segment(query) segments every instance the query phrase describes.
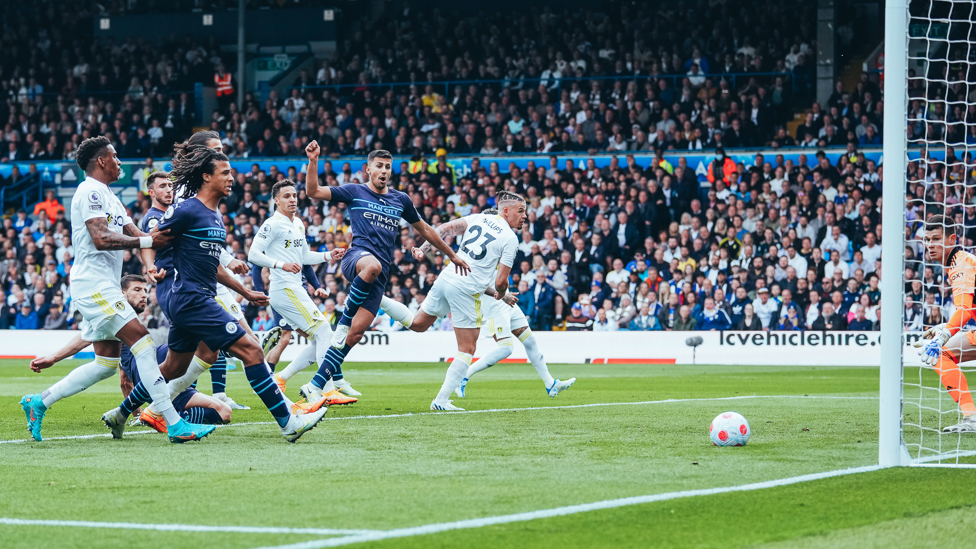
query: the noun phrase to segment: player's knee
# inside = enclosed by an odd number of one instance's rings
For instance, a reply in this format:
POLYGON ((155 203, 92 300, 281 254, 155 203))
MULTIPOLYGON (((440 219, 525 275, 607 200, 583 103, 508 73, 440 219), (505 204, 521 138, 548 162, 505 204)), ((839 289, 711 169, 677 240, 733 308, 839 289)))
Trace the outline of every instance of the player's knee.
POLYGON ((221 419, 222 423, 226 424, 230 423, 232 415, 232 409, 226 404, 220 401, 216 401, 218 405, 215 408, 221 419))
POLYGON ((350 346, 350 347, 354 346, 360 342, 364 336, 364 332, 350 332, 347 336, 346 340, 346 344, 350 346))
POLYGON ((247 365, 251 365, 261 363, 264 361, 263 351, 257 343, 249 338, 243 338, 240 340, 242 344, 239 349, 240 356, 237 356, 247 365))

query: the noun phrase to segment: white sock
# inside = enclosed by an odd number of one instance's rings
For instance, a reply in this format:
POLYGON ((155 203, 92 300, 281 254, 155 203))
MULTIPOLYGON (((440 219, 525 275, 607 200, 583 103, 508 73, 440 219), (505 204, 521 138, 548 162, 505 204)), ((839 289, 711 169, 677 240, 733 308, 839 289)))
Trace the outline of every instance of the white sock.
POLYGON ((286 381, 290 379, 296 374, 304 370, 313 364, 317 364, 316 357, 316 347, 308 346, 300 352, 298 356, 277 374, 279 378, 286 381))
POLYGON ((409 329, 413 321, 414 317, 407 306, 391 298, 384 296, 381 300, 380 308, 384 311, 392 318, 404 326, 405 329, 409 329))
POLYGON ((446 402, 455 389, 459 386, 472 362, 472 354, 458 352, 446 373, 445 380, 434 402, 442 403, 446 402))
MULTIPOLYGON (((171 400, 175 398, 191 386, 199 377, 203 373, 210 369, 212 365, 207 363, 195 355, 192 361, 184 375, 168 382, 167 386, 171 400)), ((153 413, 158 414, 160 413, 154 403, 149 406, 149 410, 153 413)))
POLYGON ((49 408, 58 401, 76 394, 101 381, 114 375, 120 365, 120 358, 96 357, 95 361, 80 366, 71 371, 68 375, 53 385, 41 395, 44 406, 49 408))
POLYGON ((160 372, 156 357, 156 349, 151 336, 148 334, 132 345, 131 350, 135 358, 139 375, 145 387, 149 393, 156 408, 163 415, 167 425, 174 425, 180 422, 181 418, 172 405, 167 384, 160 372))
POLYGON ((475 374, 496 364, 511 355, 513 351, 514 341, 512 338, 507 338, 497 342, 497 347, 489 351, 482 357, 473 363, 468 369, 465 377, 469 379, 475 374))
POLYGON ((554 379, 550 374, 542 353, 530 329, 527 328, 523 334, 519 338, 523 345, 530 361, 537 371, 538 374, 545 384, 547 389, 553 385, 554 379))

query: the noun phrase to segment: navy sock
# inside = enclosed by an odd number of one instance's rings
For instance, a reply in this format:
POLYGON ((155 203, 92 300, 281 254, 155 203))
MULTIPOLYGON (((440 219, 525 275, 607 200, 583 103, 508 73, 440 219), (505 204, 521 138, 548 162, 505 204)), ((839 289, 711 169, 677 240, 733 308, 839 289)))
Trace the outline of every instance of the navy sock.
POLYGON ((210 425, 218 425, 224 423, 218 412, 212 408, 195 407, 184 409, 181 416, 185 420, 191 423, 210 425))
POLYGON ((363 302, 368 296, 374 283, 364 281, 360 276, 356 276, 350 286, 343 313, 338 323, 345 326, 350 326, 353 317, 355 316, 363 302))
POLYGON ((266 360, 266 364, 267 363, 270 370, 273 374, 276 370, 276 367, 277 363, 273 363, 269 362, 266 360))
POLYGON ((142 405, 151 401, 151 397, 141 381, 136 383, 133 389, 120 406, 122 413, 127 417, 132 414, 134 410, 138 408, 142 405))
POLYGON ((338 371, 339 380, 341 377, 341 364, 345 359, 351 348, 347 343, 341 350, 330 346, 318 370, 312 379, 311 383, 320 389, 324 387, 329 379, 335 379, 338 371))
POLYGON ((247 366, 244 369, 247 378, 253 390, 261 399, 281 427, 286 425, 290 417, 290 411, 271 375, 269 368, 263 363, 247 366))
POLYGON ((227 362, 226 355, 222 352, 220 352, 216 361, 210 369, 210 373, 212 380, 212 392, 213 394, 226 392, 226 382, 227 362))

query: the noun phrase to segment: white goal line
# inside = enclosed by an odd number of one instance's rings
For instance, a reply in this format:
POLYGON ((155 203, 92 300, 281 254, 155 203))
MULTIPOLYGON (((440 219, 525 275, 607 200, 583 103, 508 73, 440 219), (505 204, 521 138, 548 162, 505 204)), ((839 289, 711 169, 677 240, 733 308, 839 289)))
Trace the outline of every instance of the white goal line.
POLYGON ((271 547, 264 547, 260 549, 316 549, 391 539, 428 535, 443 532, 542 519, 570 515, 587 512, 692 497, 765 489, 854 474, 876 471, 882 468, 878 465, 830 471, 736 486, 682 491, 609 500, 521 513, 442 523, 431 524, 415 527, 373 532, 271 547))
MULTIPOLYGON (((554 410, 601 407, 630 406, 681 403, 730 401, 761 399, 774 399, 791 398, 809 400, 878 400, 878 397, 868 396, 792 395, 741 395, 743 396, 704 398, 674 399, 629 402, 597 403, 570 405, 489 409, 452 412, 427 412, 349 416, 327 416, 321 421, 341 421, 432 416, 450 416, 472 414, 554 410)), ((99 433, 95 434, 48 437, 43 440, 69 440, 111 437, 111 433, 99 433)), ((260 425, 275 425, 275 422, 244 422, 216 426, 220 428, 227 428, 260 425)), ((34 442, 32 438, 20 439, 0 440, 0 444, 20 444, 34 442)), ((126 436, 156 433, 154 430, 125 431, 126 436)))
POLYGON ((307 528, 275 527, 220 526, 173 524, 155 524, 112 522, 45 520, 39 520, 8 518, 0 518, 0 525, 70 527, 143 530, 148 530, 170 532, 212 532, 254 534, 295 534, 318 535, 361 535, 378 532, 374 530, 351 529, 307 528))

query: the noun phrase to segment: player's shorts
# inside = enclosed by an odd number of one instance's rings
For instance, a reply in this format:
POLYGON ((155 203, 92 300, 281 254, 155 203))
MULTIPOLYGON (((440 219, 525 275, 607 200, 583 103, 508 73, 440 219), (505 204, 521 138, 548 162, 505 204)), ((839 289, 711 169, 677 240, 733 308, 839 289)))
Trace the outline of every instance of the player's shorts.
MULTIPOLYGON (((382 264, 382 270, 380 274, 374 282, 369 294, 362 303, 361 308, 366 310, 375 316, 379 308, 388 281, 390 266, 386 264, 380 259, 376 258, 382 264)), ((350 248, 342 258, 341 271, 344 278, 350 283, 356 278, 356 267, 358 260, 367 255, 375 257, 375 255, 368 251, 360 248, 350 248)))
POLYGON ((174 280, 174 275, 167 273, 166 278, 156 284, 155 289, 157 302, 164 315, 169 318, 168 304, 174 280))
POLYGON ((446 282, 442 278, 438 278, 420 307, 423 311, 433 316, 440 318, 452 312, 452 325, 456 328, 480 328, 485 320, 483 306, 488 304, 482 302, 487 297, 482 294, 470 294, 446 282))
POLYGON ((502 339, 509 337, 514 337, 513 331, 523 328, 528 327, 528 321, 524 314, 518 306, 510 307, 503 302, 486 296, 485 301, 491 301, 491 303, 486 303, 486 315, 490 315, 483 324, 481 337, 495 337, 502 339))
POLYGON ((272 316, 274 325, 281 328, 283 330, 294 330, 294 327, 289 324, 272 306, 272 316))
POLYGON ((269 295, 272 308, 292 329, 300 330, 308 336, 312 336, 318 331, 329 325, 323 316, 306 292, 287 287, 279 289, 272 289, 269 295))
POLYGON ((243 320, 245 316, 238 302, 234 299, 232 294, 228 292, 218 292, 215 298, 214 298, 220 306, 238 321, 243 320))
POLYGON ((82 338, 86 341, 102 341, 109 340, 118 341, 116 334, 127 324, 137 316, 135 310, 130 306, 120 288, 108 288, 92 295, 74 298, 75 307, 81 313, 84 320, 82 324, 82 338))
POLYGON ((168 346, 175 352, 183 353, 195 351, 201 340, 213 351, 226 350, 247 333, 232 315, 224 309, 215 299, 200 294, 180 293, 171 293, 169 301, 170 319, 172 326, 169 333, 168 346))
POLYGON ((195 389, 189 388, 172 399, 172 403, 177 413, 182 415, 184 411, 185 411, 190 400, 194 395, 198 393, 195 389))

